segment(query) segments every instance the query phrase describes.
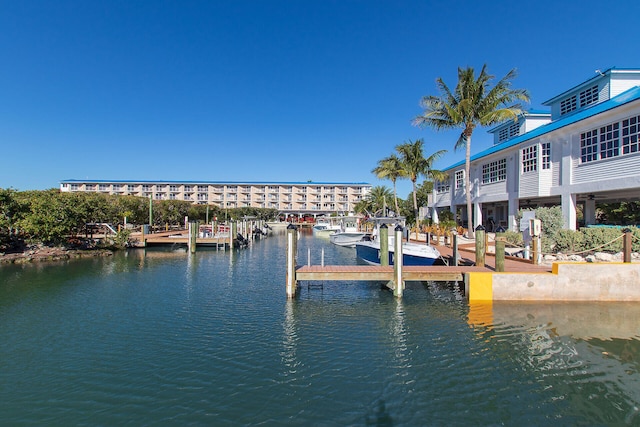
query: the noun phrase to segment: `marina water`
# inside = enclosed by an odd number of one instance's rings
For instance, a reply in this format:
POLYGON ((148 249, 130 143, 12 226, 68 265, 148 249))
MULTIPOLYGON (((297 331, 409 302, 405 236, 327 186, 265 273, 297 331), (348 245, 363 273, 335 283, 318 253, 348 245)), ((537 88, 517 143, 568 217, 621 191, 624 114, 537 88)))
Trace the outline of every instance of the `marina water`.
MULTIPOLYGON (((0 425, 288 425, 311 426, 381 425, 388 426, 469 425, 640 425, 640 309, 637 304, 496 304, 492 306, 469 306, 455 285, 409 282, 402 300, 375 282, 302 284, 294 300, 287 300, 285 292, 285 234, 254 242, 248 249, 230 252, 210 250, 191 255, 180 249, 151 249, 122 252, 108 258, 85 259, 53 264, 3 265, 0 269, 0 425)), ((333 246, 326 240, 303 233, 298 244, 298 262, 320 264, 322 248, 326 264, 356 264, 355 250, 333 246)))

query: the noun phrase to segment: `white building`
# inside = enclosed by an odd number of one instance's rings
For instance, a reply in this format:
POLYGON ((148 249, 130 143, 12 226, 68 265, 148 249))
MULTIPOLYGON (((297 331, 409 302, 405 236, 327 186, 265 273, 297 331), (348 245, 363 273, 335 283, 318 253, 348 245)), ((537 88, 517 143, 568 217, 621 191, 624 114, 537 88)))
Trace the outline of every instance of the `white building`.
POLYGON ((293 182, 233 182, 211 181, 131 181, 109 180, 80 180, 70 179, 61 182, 60 187, 61 192, 96 192, 115 195, 130 195, 158 200, 177 200, 188 201, 194 204, 208 204, 223 208, 251 207, 276 209, 283 213, 292 214, 326 214, 334 212, 348 212, 353 210, 355 204, 364 198, 371 191, 371 185, 367 183, 293 182))
MULTIPOLYGON (((595 224, 595 202, 639 201, 640 194, 640 69, 625 69, 611 68, 543 103, 550 108, 550 112, 528 112, 516 122, 506 122, 490 130, 494 137, 494 146, 471 156, 471 190, 473 207, 473 226, 495 224, 517 231, 516 217, 519 208, 561 205, 566 229, 577 229, 576 213, 578 204, 583 204, 585 224, 595 224)), ((444 169, 449 175, 449 181, 436 183, 429 207, 436 213, 446 209, 459 214, 461 221, 466 222, 464 164, 464 160, 444 169)))

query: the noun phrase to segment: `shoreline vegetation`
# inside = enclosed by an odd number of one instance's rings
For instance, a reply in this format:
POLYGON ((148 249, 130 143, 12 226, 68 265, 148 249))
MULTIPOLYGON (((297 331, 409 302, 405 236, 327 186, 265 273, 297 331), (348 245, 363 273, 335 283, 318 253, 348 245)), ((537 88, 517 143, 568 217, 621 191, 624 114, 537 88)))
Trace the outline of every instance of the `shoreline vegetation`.
POLYGON ((51 247, 43 245, 33 245, 20 251, 5 253, 0 252, 0 264, 20 264, 42 262, 46 262, 63 261, 73 259, 93 257, 102 257, 111 256, 115 253, 113 249, 99 248, 75 249, 58 246, 51 247))
MULTIPOLYGON (((66 260, 85 257, 110 256, 114 251, 129 246, 133 226, 140 227, 151 223, 152 228, 159 229, 182 226, 187 219, 200 222, 239 220, 248 217, 271 221, 281 215, 276 209, 247 207, 223 209, 208 205, 195 205, 187 201, 147 199, 133 196, 104 194, 95 192, 84 193, 78 192, 64 193, 56 189, 23 192, 12 189, 0 189, 0 264, 66 260), (108 224, 118 232, 106 241, 99 242, 94 239, 98 224, 108 224)), ((628 227, 633 233, 632 253, 640 253, 640 229, 636 225, 640 223, 640 201, 615 205, 597 205, 600 226, 581 227, 577 230, 563 229, 563 216, 559 206, 522 209, 518 215, 518 221, 526 211, 533 211, 542 224, 541 250, 546 262, 560 261, 615 262, 622 248, 622 231, 628 227), (604 224, 635 224, 630 227, 604 224)), ((410 198, 398 201, 399 213, 407 218, 407 223, 426 232, 440 234, 461 225, 457 220, 460 214, 447 211, 440 212, 440 223, 432 224, 430 219, 415 221, 415 207, 410 198)), ((387 187, 375 187, 353 210, 358 213, 383 212, 387 201, 394 197, 387 187)), ((523 235, 516 231, 505 231, 507 247, 524 248, 523 235)), ((424 205, 433 183, 427 180, 416 189, 418 206, 424 205)))

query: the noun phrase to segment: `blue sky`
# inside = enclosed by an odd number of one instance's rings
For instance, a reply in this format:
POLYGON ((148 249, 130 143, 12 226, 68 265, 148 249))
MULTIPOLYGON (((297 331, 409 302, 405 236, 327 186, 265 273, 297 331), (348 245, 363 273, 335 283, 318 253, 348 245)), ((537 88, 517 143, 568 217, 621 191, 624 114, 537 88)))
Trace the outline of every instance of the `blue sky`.
MULTIPOLYGON (((490 72, 500 78, 514 67, 519 71, 513 87, 528 89, 532 99, 527 108, 541 109, 544 101, 593 76, 596 69, 639 67, 638 0, 596 1, 403 1, 353 0, 69 1, 0 0, 0 188, 12 187, 19 190, 56 188, 63 179, 270 181, 304 181, 367 182, 392 186, 370 173, 378 161, 392 153, 397 144, 423 137, 427 154, 447 148, 448 154, 434 166, 442 168, 463 158, 464 152, 452 150, 458 132, 439 132, 413 127, 410 120, 421 112, 419 101, 423 95, 437 94, 435 79, 441 77, 454 88, 458 66, 480 68, 486 63, 490 72)), ((481 128, 475 132, 471 150, 475 153, 491 145, 491 137, 481 128)), ((412 189, 409 181, 398 183, 399 195, 405 198, 412 189)))

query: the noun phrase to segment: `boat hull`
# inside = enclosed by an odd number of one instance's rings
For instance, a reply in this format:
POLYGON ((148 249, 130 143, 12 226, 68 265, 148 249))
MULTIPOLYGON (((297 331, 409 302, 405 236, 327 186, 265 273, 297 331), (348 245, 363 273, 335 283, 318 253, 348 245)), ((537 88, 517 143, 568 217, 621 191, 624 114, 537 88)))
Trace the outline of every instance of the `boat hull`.
POLYGON ((313 226, 312 231, 313 236, 320 237, 328 237, 333 234, 334 234, 339 231, 338 229, 324 228, 318 228, 314 227, 313 226))
POLYGON ((355 247, 356 243, 361 241, 367 233, 361 232, 339 232, 329 236, 330 242, 339 246, 350 247, 355 247))
MULTIPOLYGON (((428 266, 432 266, 440 256, 439 252, 435 248, 425 245, 405 244, 403 246, 403 265, 428 266)), ((380 265, 380 251, 378 242, 368 242, 359 242, 355 244, 357 256, 364 261, 373 265, 380 265)), ((394 265, 394 255, 393 248, 389 247, 389 258, 388 265, 394 265)))

